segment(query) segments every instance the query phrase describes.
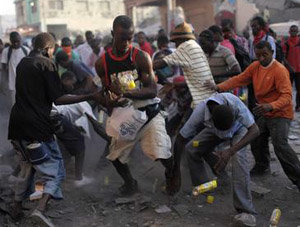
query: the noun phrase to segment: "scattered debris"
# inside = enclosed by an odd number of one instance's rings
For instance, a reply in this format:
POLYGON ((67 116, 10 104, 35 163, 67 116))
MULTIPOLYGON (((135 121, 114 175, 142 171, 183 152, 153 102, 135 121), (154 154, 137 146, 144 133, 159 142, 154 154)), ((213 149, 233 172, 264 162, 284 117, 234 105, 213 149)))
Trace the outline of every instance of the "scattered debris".
POLYGON ((134 203, 136 200, 137 199, 133 197, 131 198, 124 197, 122 198, 117 198, 115 201, 115 203, 119 205, 124 204, 134 203))
POLYGON ((271 190, 257 185, 253 182, 251 182, 251 191, 254 195, 258 197, 262 197, 266 194, 270 192, 271 192, 271 190))
POLYGON ((183 216, 187 214, 188 212, 189 214, 189 207, 186 205, 181 204, 173 206, 174 210, 181 216, 183 216))
POLYGON ((167 213, 171 212, 171 210, 168 206, 164 205, 163 205, 159 206, 159 207, 155 209, 155 212, 160 214, 163 213, 167 213))
POLYGON ((288 139, 291 140, 298 140, 299 138, 300 137, 292 134, 288 136, 288 139))
POLYGON ((280 175, 280 172, 279 171, 275 171, 271 173, 273 177, 274 176, 275 177, 280 175))

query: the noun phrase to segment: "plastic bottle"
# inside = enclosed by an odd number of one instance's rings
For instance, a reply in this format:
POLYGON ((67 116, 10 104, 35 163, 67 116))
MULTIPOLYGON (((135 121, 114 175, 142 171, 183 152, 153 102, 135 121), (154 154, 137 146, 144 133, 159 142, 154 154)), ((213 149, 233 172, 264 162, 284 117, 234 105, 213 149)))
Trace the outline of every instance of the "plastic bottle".
POLYGON ((198 186, 196 186, 193 190, 193 194, 194 196, 198 196, 198 195, 214 189, 217 187, 217 181, 215 180, 208 182, 204 184, 202 184, 198 186))
POLYGON ((281 210, 278 208, 277 208, 273 210, 270 220, 270 227, 276 227, 278 225, 281 215, 281 210))

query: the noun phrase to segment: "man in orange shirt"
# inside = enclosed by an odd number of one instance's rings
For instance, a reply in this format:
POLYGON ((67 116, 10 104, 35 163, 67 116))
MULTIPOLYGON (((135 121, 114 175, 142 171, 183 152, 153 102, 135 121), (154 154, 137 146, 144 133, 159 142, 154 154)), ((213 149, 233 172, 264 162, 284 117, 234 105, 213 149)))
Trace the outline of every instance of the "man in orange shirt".
POLYGON ((258 61, 253 62, 244 72, 216 86, 209 83, 206 84, 217 91, 226 91, 236 87, 245 86, 253 82, 256 105, 252 112, 257 116, 256 123, 259 127, 260 131, 260 136, 251 143, 251 147, 256 163, 254 167, 251 171, 251 174, 262 174, 269 171, 270 157, 268 142, 268 138, 271 137, 275 153, 279 160, 285 173, 294 184, 300 189, 300 163, 294 151, 288 143, 288 135, 290 124, 293 117, 292 89, 289 77, 289 73, 286 68, 272 57, 273 53, 271 45, 266 41, 260 41, 255 47, 255 51, 258 61))

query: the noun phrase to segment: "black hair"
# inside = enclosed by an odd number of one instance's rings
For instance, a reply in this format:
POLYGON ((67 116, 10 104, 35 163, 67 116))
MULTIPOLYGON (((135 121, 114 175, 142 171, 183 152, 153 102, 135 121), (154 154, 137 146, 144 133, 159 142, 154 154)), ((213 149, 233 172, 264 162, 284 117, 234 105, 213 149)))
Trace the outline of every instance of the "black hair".
POLYGON ((145 32, 141 31, 140 30, 137 34, 137 35, 141 34, 145 36, 146 36, 145 32))
POLYGON ((64 72, 61 76, 61 80, 68 80, 72 79, 73 80, 77 80, 76 77, 76 76, 73 72, 69 71, 64 72))
POLYGON ((199 35, 199 39, 201 37, 207 39, 207 40, 211 40, 213 42, 214 39, 214 35, 212 31, 210 30, 206 30, 202 31, 199 35))
POLYGON ((298 26, 294 24, 295 25, 291 25, 290 28, 290 29, 295 28, 299 29, 298 28, 298 26))
POLYGON ((125 29, 131 29, 129 28, 133 27, 133 22, 131 18, 125 15, 122 15, 118 16, 114 19, 113 24, 113 30, 117 29, 115 28, 119 26, 120 26, 125 29))
POLYGON ((211 26, 207 29, 209 30, 215 34, 218 33, 222 35, 222 30, 218 25, 214 25, 212 26, 211 26))
POLYGON ((55 46, 55 41, 53 36, 49 33, 39 33, 35 38, 33 48, 40 51, 44 50, 48 48, 51 48, 55 46))
POLYGON ((229 106, 225 105, 219 105, 215 106, 212 112, 212 118, 214 125, 218 130, 222 130, 222 131, 230 129, 234 121, 234 115, 232 110, 229 106))
POLYGON ((233 29, 234 27, 233 21, 230 19, 223 19, 221 22, 221 27, 225 27, 228 26, 233 29))
POLYGON ((255 45, 255 49, 262 49, 266 47, 268 50, 273 51, 273 50, 269 42, 267 41, 263 41, 265 40, 261 41, 257 44, 255 45))
POLYGON ((19 33, 15 31, 11 32, 9 36, 11 41, 11 39, 20 38, 21 37, 19 33))
POLYGON ((61 46, 71 46, 72 44, 72 42, 70 38, 69 37, 65 37, 63 38, 62 38, 61 42, 61 46))
POLYGON ((263 28, 266 28, 267 26, 267 24, 263 18, 259 16, 257 16, 251 19, 251 23, 255 21, 257 21, 259 25, 263 28))
POLYGON ((160 35, 157 39, 157 43, 158 47, 160 45, 168 44, 169 42, 169 40, 167 36, 165 35, 160 35))
POLYGON ((89 30, 85 32, 85 37, 90 36, 88 35, 93 35, 93 32, 89 30))
POLYGON ((1 38, 0 41, 0 45, 3 45, 3 42, 1 38))
POLYGON ((67 62, 69 59, 69 58, 68 54, 63 51, 60 51, 56 54, 55 59, 57 63, 63 62, 67 62))

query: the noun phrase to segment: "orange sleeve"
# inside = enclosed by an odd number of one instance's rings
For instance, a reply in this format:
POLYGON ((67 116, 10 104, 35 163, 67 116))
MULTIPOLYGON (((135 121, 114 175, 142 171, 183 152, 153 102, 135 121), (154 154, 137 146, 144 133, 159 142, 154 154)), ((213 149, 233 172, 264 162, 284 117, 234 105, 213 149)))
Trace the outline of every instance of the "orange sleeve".
POLYGON ((243 72, 242 73, 227 80, 222 83, 218 84, 217 87, 218 87, 220 91, 227 91, 234 88, 248 85, 249 84, 252 82, 252 78, 254 69, 257 62, 254 62, 243 72))
POLYGON ((281 67, 276 70, 277 73, 275 75, 275 84, 277 92, 280 94, 279 98, 275 101, 271 103, 270 103, 274 110, 277 110, 281 109, 292 102, 292 88, 290 80, 288 71, 285 68, 281 67))

